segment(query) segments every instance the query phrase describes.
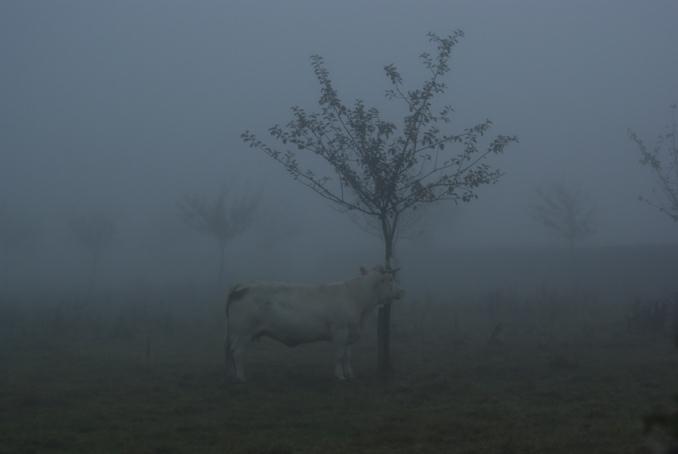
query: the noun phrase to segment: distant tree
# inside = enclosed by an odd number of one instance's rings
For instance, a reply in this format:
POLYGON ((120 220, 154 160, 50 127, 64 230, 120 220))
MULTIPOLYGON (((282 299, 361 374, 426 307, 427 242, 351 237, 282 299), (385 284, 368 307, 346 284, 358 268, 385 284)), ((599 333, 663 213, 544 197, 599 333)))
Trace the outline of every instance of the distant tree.
POLYGON ((580 192, 561 184, 553 184, 553 185, 537 188, 535 192, 537 199, 531 208, 533 219, 558 236, 566 242, 572 251, 576 243, 594 233, 593 222, 594 209, 590 205, 587 198, 580 192))
POLYGON ((1 273, 0 282, 3 291, 8 289, 9 283, 10 270, 12 262, 11 255, 17 248, 25 246, 35 237, 36 231, 36 224, 33 219, 23 213, 19 210, 12 208, 6 203, 0 203, 0 275, 1 273))
POLYGON ((81 214, 71 219, 70 224, 71 229, 76 239, 87 252, 89 256, 90 275, 88 281, 88 294, 91 294, 96 284, 100 262, 104 252, 113 244, 116 232, 116 223, 114 219, 106 213, 99 211, 92 211, 87 213, 81 214))
MULTIPOLYGON (((310 113, 300 107, 292 107, 292 120, 284 126, 276 125, 269 129, 270 135, 284 146, 284 150, 272 148, 247 130, 241 135, 244 142, 260 150, 282 165, 293 178, 342 210, 363 215, 375 223, 383 240, 385 268, 391 269, 396 241, 402 229, 401 221, 426 204, 447 200, 454 202, 469 202, 477 197, 476 191, 479 186, 496 182, 502 174, 484 162, 489 155, 501 153, 509 143, 517 141, 516 136, 498 135, 484 145, 479 144, 493 125, 488 119, 454 134, 442 131, 452 123, 453 107, 446 105, 437 110, 433 102, 445 93, 447 87, 442 79, 448 72, 452 49, 463 35, 460 30, 446 36, 428 33, 429 40, 436 48, 434 54, 422 53, 420 58, 428 75, 419 87, 407 90, 397 66, 391 64, 383 67, 391 86, 386 92, 387 99, 402 103, 406 112, 401 122, 397 123, 383 119, 379 110, 358 99, 351 108, 341 100, 322 58, 317 55, 311 57, 312 68, 320 85, 319 112, 310 113), (318 158, 322 171, 310 163, 313 157, 318 158), (299 157, 307 161, 304 166, 299 161, 299 157)), ((389 349, 390 327, 390 303, 379 309, 378 336, 378 368, 381 376, 387 376, 391 369, 389 349)))
POLYGON ((223 188, 213 200, 201 195, 188 195, 178 204, 181 217, 189 227, 216 240, 218 244, 219 258, 218 281, 220 286, 223 282, 225 251, 229 242, 247 230, 253 222, 258 206, 259 200, 257 195, 252 195, 237 197, 228 197, 229 189, 223 188))
POLYGON ((674 221, 678 222, 678 127, 676 115, 677 105, 673 103, 670 107, 671 119, 664 132, 658 135, 653 146, 649 148, 643 140, 633 131, 629 128, 628 133, 630 140, 636 144, 641 156, 640 163, 650 168, 654 175, 660 194, 659 196, 655 195, 651 200, 644 197, 638 197, 643 201, 656 208, 674 221))

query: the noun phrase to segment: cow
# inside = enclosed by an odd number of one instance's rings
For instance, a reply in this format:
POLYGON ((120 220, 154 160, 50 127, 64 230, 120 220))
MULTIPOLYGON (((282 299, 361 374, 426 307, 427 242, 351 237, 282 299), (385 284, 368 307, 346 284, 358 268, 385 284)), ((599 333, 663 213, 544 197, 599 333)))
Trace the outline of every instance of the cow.
POLYGON ((336 351, 334 375, 340 380, 348 380, 354 376, 350 361, 352 344, 358 340, 363 322, 367 314, 377 307, 401 298, 403 292, 396 285, 394 277, 395 271, 377 267, 371 269, 361 268, 361 274, 356 278, 343 282, 318 285, 296 285, 281 283, 256 283, 232 286, 229 292, 226 304, 226 321, 225 352, 227 379, 238 382, 244 382, 243 355, 249 344, 263 336, 274 339, 290 347, 318 341, 329 341, 334 344, 336 351))

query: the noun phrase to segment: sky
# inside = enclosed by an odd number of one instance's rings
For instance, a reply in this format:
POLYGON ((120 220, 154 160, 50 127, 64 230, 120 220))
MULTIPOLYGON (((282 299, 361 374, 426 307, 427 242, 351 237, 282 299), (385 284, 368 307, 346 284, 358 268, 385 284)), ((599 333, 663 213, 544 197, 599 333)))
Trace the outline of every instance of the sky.
MULTIPOLYGON (((669 105, 678 102, 677 2, 673 1, 345 1, 61 1, 5 0, 0 3, 0 198, 39 219, 52 242, 65 242, 68 218, 96 206, 121 218, 121 248, 135 253, 141 244, 155 244, 156 256, 170 242, 179 256, 206 245, 178 242, 186 235, 176 215, 176 202, 189 193, 214 194, 225 182, 236 192, 259 191, 270 216, 278 218, 263 227, 282 237, 295 230, 285 245, 303 256, 321 258, 323 248, 379 248, 379 241, 366 235, 345 216, 289 178, 285 171, 263 154, 242 144, 239 133, 249 129, 265 139, 268 127, 287 121, 293 104, 313 110, 319 91, 308 60, 311 54, 323 55, 341 96, 348 101, 361 97, 397 118, 398 112, 382 97, 387 84, 382 67, 395 62, 409 85, 414 87, 424 75, 417 55, 427 49, 426 32, 444 34, 460 28, 466 35, 454 50, 445 101, 456 107, 453 128, 462 129, 489 117, 497 133, 518 135, 520 140, 491 162, 506 173, 499 183, 479 190, 480 198, 464 206, 438 205, 429 211, 421 241, 429 247, 476 247, 550 245, 557 241, 529 218, 529 208, 536 186, 558 181, 583 191, 595 208, 596 232, 589 244, 677 243, 677 225, 637 199, 652 192, 652 175, 638 164, 638 153, 626 136, 629 127, 651 142, 668 120, 669 105)), ((243 256, 257 240, 249 237, 233 247, 243 256)))

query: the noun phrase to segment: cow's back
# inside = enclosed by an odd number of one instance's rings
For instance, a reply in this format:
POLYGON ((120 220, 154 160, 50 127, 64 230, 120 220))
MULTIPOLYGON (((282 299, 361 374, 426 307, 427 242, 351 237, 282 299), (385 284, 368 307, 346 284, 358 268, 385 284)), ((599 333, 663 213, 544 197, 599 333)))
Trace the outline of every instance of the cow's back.
POLYGON ((333 325, 345 321, 347 309, 342 304, 347 296, 339 285, 308 286, 277 283, 254 283, 252 284, 236 286, 229 295, 227 306, 227 312, 229 319, 229 329, 233 335, 256 339, 261 336, 267 336, 278 340, 288 345, 293 345, 321 340, 330 340, 333 325))

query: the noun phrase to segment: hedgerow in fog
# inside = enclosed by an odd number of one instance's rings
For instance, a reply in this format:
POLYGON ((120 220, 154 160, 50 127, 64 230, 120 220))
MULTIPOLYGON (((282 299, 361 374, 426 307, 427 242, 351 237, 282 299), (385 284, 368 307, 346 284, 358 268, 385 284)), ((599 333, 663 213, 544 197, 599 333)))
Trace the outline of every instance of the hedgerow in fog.
MULTIPOLYGON (((319 111, 311 112, 299 106, 291 107, 292 119, 284 125, 276 125, 267 130, 280 147, 272 147, 247 130, 242 135, 242 139, 253 148, 257 148, 282 165, 293 178, 343 210, 361 214, 377 223, 383 241, 385 266, 390 270, 395 244, 404 218, 424 205, 440 201, 469 202, 477 197, 477 187, 497 182, 502 173, 487 162, 488 156, 501 153, 508 144, 518 141, 515 136, 502 134, 487 138, 493 122, 485 120, 466 128, 454 128, 451 105, 436 106, 436 101, 444 96, 447 86, 443 79, 450 69, 449 62, 453 48, 463 35, 461 30, 446 36, 429 33, 428 37, 435 51, 420 53, 420 59, 429 76, 417 87, 407 88, 396 65, 390 64, 383 68, 391 86, 386 91, 387 98, 404 106, 407 112, 400 122, 386 120, 377 108, 368 106, 359 98, 351 106, 342 101, 322 57, 318 55, 311 56, 312 69, 320 85, 319 111), (314 156, 326 164, 324 172, 317 170, 310 162, 314 156)), ((379 312, 379 368, 383 374, 390 368, 388 354, 390 306, 386 305, 379 312)))
POLYGON ((661 212, 670 217, 673 221, 678 222, 678 125, 676 117, 677 104, 670 106, 671 118, 663 133, 659 134, 655 140, 654 144, 651 148, 639 137, 637 133, 629 129, 629 138, 636 144, 641 156, 641 164, 651 169, 657 185, 652 198, 640 197, 641 200, 656 208, 661 212))
POLYGON ((229 190, 225 187, 212 199, 202 195, 187 195, 178 204, 180 215, 186 224, 197 231, 216 240, 218 245, 219 255, 218 284, 223 282, 225 251, 229 242, 246 231, 251 226, 257 210, 259 201, 257 196, 243 196, 239 197, 229 196, 229 190))

